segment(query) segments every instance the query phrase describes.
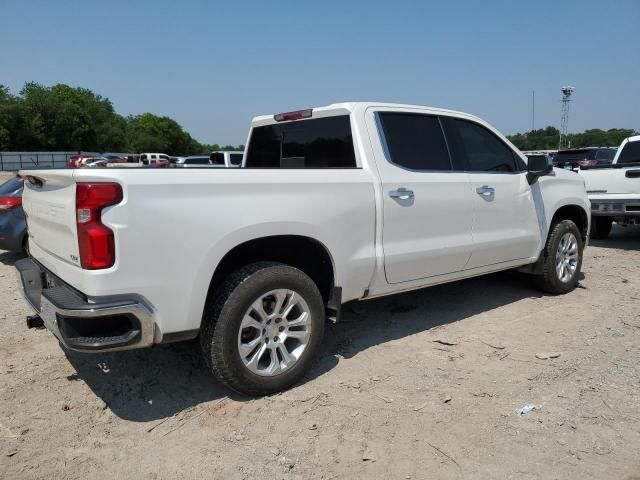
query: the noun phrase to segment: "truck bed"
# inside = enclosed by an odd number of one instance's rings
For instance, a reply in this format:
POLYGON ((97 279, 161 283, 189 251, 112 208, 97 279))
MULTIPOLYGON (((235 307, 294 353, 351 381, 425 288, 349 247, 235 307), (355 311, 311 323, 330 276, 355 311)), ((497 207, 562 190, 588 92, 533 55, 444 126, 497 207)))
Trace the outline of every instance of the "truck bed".
POLYGON ((351 285, 342 293, 346 300, 359 297, 369 284, 375 267, 375 206, 372 176, 366 169, 328 170, 215 169, 70 169, 66 170, 29 170, 20 173, 32 181, 25 182, 24 205, 29 221, 32 256, 47 269, 86 295, 120 295, 135 292, 148 300, 154 310, 158 341, 166 333, 199 328, 211 276, 222 255, 241 242, 244 234, 249 240, 257 231, 260 236, 277 235, 303 231, 326 246, 334 255, 337 277, 349 274, 349 278, 335 278, 339 285, 351 285), (84 270, 79 265, 76 233, 75 186, 76 182, 118 182, 123 188, 123 202, 103 210, 102 222, 115 232, 116 265, 103 270, 84 270))

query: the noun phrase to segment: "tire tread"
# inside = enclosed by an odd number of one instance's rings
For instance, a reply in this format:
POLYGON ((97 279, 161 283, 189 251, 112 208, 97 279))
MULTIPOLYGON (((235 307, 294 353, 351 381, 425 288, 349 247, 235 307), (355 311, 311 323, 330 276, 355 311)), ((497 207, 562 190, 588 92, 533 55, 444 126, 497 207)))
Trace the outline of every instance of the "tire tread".
MULTIPOLYGON (((261 261, 244 266, 234 272, 227 277, 210 297, 205 308, 200 343, 205 361, 215 378, 235 391, 252 396, 258 396, 277 391, 282 388, 268 388, 255 384, 243 382, 238 374, 236 367, 228 361, 230 357, 229 346, 224 340, 232 333, 234 337, 236 333, 227 331, 234 326, 229 322, 221 321, 221 315, 231 296, 257 273, 270 269, 269 276, 275 276, 285 274, 297 276, 299 281, 305 282, 313 286, 314 292, 322 305, 320 292, 308 276, 301 271, 283 263, 266 261, 261 261)), ((322 336, 322 327, 318 333, 322 336)), ((323 316, 320 324, 324 324, 323 316)))
MULTIPOLYGON (((544 255, 544 259, 542 272, 535 277, 536 286, 543 291, 552 294, 564 294, 573 290, 577 283, 577 278, 571 282, 563 285, 557 278, 555 270, 555 251, 551 248, 557 237, 562 233, 568 229, 572 230, 578 240, 580 253, 579 267, 581 267, 583 247, 579 230, 573 221, 566 219, 560 219, 552 224, 545 245, 542 255, 544 255)), ((578 268, 576 275, 580 273, 580 268, 578 268)))

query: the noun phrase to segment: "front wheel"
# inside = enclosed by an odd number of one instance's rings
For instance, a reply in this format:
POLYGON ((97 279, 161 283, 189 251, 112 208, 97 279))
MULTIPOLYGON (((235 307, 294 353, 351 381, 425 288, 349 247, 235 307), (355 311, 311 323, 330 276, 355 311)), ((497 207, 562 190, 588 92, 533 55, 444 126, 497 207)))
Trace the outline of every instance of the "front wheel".
POLYGON ((537 277, 537 284, 539 288, 546 292, 554 294, 563 294, 572 291, 578 283, 582 263, 583 243, 580 231, 574 222, 570 220, 562 220, 552 226, 543 253, 544 257, 543 270, 537 277))
POLYGON ((303 272, 291 266, 273 262, 259 262, 244 267, 229 276, 220 288, 218 294, 212 297, 206 308, 201 344, 205 359, 215 377, 229 387, 241 393, 256 396, 274 393, 288 388, 299 381, 318 353, 322 341, 324 326, 324 308, 322 298, 315 283, 303 272))

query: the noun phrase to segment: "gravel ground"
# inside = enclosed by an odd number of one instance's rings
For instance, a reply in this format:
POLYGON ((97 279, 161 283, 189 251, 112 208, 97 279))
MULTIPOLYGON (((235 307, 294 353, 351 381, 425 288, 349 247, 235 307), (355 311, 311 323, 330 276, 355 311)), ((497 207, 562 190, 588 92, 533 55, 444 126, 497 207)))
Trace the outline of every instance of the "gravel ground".
POLYGON ((640 228, 615 228, 610 240, 597 242, 587 249, 581 287, 567 296, 541 296, 520 274, 504 273, 347 306, 343 323, 328 328, 322 355, 304 383, 284 393, 263 399, 249 399, 230 393, 207 373, 192 343, 121 353, 88 355, 65 352, 46 330, 27 330, 23 318, 29 312, 16 287, 13 265, 20 256, 0 250, 0 479, 188 478, 281 478, 290 479, 377 478, 421 479, 426 478, 591 478, 640 479, 640 228), (514 409, 532 404, 535 409, 519 417, 514 409))

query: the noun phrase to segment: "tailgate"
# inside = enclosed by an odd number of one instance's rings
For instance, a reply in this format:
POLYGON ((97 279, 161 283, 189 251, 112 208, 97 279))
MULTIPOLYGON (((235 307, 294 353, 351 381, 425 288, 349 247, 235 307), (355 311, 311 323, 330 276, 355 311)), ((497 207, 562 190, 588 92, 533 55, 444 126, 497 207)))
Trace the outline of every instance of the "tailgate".
POLYGON ((46 261, 60 261, 74 265, 79 266, 79 249, 76 231, 76 210, 75 205, 76 187, 73 175, 74 170, 29 170, 19 172, 25 179, 23 197, 23 204, 27 219, 30 244, 38 246, 35 250, 40 255, 50 256, 55 258, 35 258, 46 261))
POLYGON ((624 168, 610 168, 582 170, 580 172, 584 177, 586 184, 586 189, 588 194, 628 194, 632 193, 636 194, 640 194, 640 167, 626 167, 624 168))

